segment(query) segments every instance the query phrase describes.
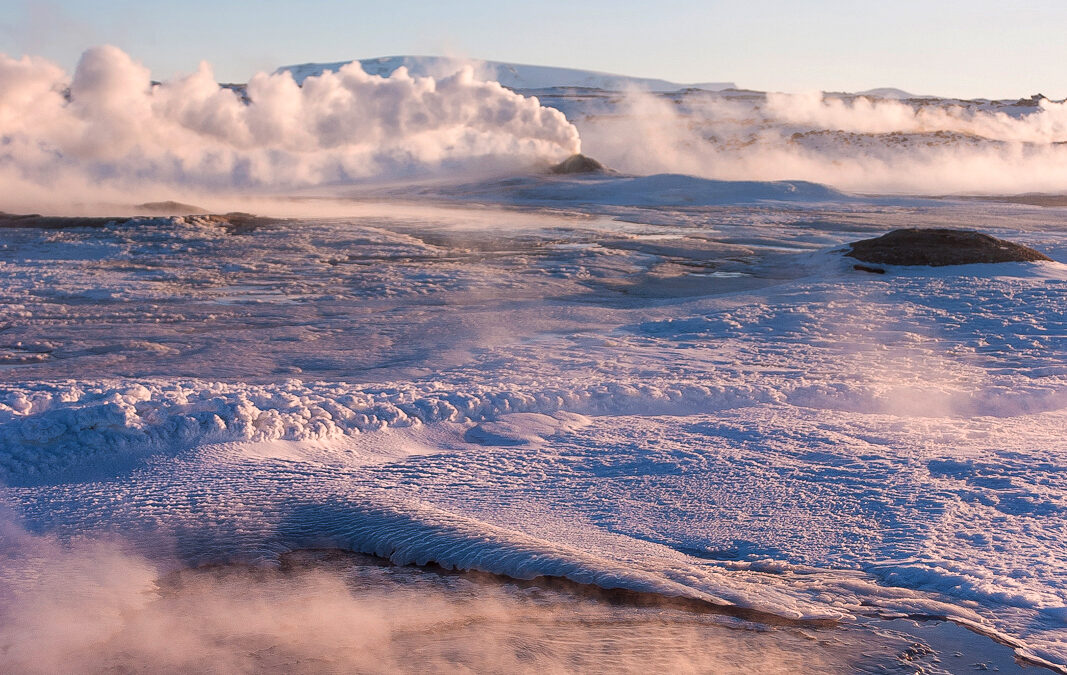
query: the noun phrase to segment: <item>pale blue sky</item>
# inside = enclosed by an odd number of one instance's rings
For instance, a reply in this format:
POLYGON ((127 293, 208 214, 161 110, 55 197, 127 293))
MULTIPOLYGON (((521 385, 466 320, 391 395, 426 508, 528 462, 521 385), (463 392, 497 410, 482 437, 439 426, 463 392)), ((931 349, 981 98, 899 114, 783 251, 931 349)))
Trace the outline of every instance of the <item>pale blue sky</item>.
POLYGON ((598 70, 685 82, 732 80, 745 87, 770 90, 859 90, 890 85, 921 94, 1012 97, 1041 92, 1053 98, 1067 97, 1067 0, 922 0, 806 0, 705 0, 543 0, 537 4, 478 0, 456 3, 411 0, 390 2, 239 0, 0 0, 0 52, 16 56, 27 53, 45 56, 71 69, 84 48, 103 43, 116 44, 150 67, 158 79, 193 70, 201 59, 212 62, 221 81, 243 81, 256 71, 307 61, 331 61, 401 54, 441 54, 598 70))

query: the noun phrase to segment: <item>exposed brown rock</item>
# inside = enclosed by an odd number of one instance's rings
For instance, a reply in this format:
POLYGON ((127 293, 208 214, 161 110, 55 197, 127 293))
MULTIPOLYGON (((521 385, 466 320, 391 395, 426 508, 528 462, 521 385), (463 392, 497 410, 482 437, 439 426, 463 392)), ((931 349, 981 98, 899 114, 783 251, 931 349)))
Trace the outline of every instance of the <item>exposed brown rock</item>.
POLYGON ((910 228, 892 231, 880 237, 854 242, 846 255, 864 262, 892 265, 914 265, 941 266, 984 263, 1047 261, 1052 259, 1031 248, 1003 240, 976 231, 933 228, 910 228))

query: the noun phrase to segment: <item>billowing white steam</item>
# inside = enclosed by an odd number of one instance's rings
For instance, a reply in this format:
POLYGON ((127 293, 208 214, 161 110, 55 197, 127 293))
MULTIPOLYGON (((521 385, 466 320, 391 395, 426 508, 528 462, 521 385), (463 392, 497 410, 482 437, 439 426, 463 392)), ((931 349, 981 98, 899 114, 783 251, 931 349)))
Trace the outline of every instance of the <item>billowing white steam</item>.
POLYGON ((387 78, 369 75, 356 62, 297 84, 289 73, 255 75, 242 94, 218 85, 207 63, 192 75, 153 85, 148 71, 114 46, 87 50, 72 77, 48 61, 27 57, 17 60, 0 55, 0 179, 7 193, 0 196, 0 210, 51 209, 78 202, 130 202, 174 198, 196 201, 206 192, 247 194, 346 183, 368 178, 508 172, 562 159, 580 149, 622 171, 637 174, 672 172, 726 180, 809 180, 861 192, 925 194, 1067 192, 1067 104, 1043 101, 1036 107, 931 100, 922 103, 817 94, 724 95, 698 92, 676 99, 634 92, 589 116, 578 110, 573 126, 562 113, 494 83, 477 80, 470 66, 444 78, 412 77, 403 67, 387 78))
POLYGON ((572 594, 424 574, 334 562, 313 554, 289 571, 235 567, 194 570, 171 568, 134 552, 128 542, 84 536, 68 541, 29 534, 0 514, 0 673, 277 673, 522 672, 549 674, 590 671, 633 672, 749 672, 774 673, 852 671, 861 651, 851 636, 814 645, 809 634, 731 629, 709 616, 659 609, 617 608, 572 594))
POLYGON ((944 101, 912 102, 826 95, 820 93, 731 96, 693 93, 677 101, 641 93, 629 93, 611 115, 594 115, 577 121, 585 152, 625 172, 676 172, 723 180, 810 180, 849 190, 878 193, 904 192, 913 194, 1067 192, 1067 104, 1044 100, 1035 108, 944 101))
POLYGON ((219 86, 206 62, 192 75, 153 85, 148 70, 117 48, 105 46, 84 53, 72 79, 51 62, 27 57, 17 60, 0 55, 0 177, 8 186, 42 193, 100 189, 130 190, 150 186, 184 186, 199 189, 298 187, 343 182, 370 176, 418 174, 439 169, 476 169, 513 167, 538 161, 556 161, 580 149, 577 131, 561 113, 493 83, 476 81, 468 68, 441 79, 411 77, 404 68, 387 78, 368 75, 355 63, 308 80, 299 88, 288 73, 256 75, 247 85, 247 103, 235 91, 219 86))
POLYGON ((983 110, 960 103, 933 104, 916 106, 902 101, 859 97, 849 99, 827 96, 818 93, 796 94, 769 93, 764 111, 767 119, 814 129, 829 129, 855 133, 878 134, 898 133, 915 134, 945 132, 993 141, 1036 143, 1053 143, 1067 140, 1067 103, 1040 100, 1037 111, 1021 117, 996 110, 983 110))

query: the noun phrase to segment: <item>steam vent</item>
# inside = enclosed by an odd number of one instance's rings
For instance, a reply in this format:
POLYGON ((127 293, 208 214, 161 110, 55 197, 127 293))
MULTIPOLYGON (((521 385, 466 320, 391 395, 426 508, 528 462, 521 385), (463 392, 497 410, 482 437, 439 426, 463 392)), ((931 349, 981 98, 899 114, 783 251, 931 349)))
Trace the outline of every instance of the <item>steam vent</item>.
POLYGON ((845 255, 867 263, 908 266, 942 266, 985 263, 1048 261, 1052 259, 1037 251, 1022 245, 999 239, 976 231, 933 228, 910 228, 895 230, 879 237, 850 243, 851 249, 845 255))
POLYGON ((549 171, 554 174, 597 174, 608 173, 609 171, 605 166, 598 161, 582 154, 574 154, 569 157, 560 163, 552 166, 549 171))

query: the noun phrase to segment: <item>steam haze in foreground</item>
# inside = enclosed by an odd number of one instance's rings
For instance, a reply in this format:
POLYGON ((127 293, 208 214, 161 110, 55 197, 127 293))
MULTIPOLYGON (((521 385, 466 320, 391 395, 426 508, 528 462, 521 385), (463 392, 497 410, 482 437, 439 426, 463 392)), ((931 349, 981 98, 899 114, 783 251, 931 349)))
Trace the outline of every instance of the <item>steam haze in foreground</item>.
MULTIPOLYGON (((645 604, 608 603, 593 590, 545 579, 520 584, 491 576, 392 566, 379 559, 336 551, 298 551, 285 556, 280 567, 214 566, 193 569, 151 561, 114 536, 80 537, 65 542, 27 533, 7 519, 0 534, 0 649, 5 667, 21 673, 104 672, 151 667, 154 672, 291 673, 410 672, 650 672, 842 672, 865 673, 905 672, 911 660, 927 656, 916 649, 907 622, 878 622, 850 629, 768 626, 711 613, 696 613, 647 598, 645 604)), ((992 658, 1012 671, 1009 651, 1004 648, 992 658)))

